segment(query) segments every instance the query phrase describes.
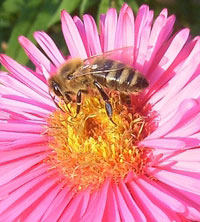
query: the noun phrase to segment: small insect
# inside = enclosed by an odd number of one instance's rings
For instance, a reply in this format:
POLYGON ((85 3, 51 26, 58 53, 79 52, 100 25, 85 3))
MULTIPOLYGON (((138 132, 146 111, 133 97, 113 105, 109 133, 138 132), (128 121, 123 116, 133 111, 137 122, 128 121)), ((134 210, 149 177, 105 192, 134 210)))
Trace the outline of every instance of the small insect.
MULTIPOLYGON (((49 85, 49 89, 58 97, 60 98, 67 104, 72 101, 74 102, 73 98, 76 96, 76 102, 77 106, 76 111, 77 116, 80 111, 82 97, 82 93, 88 93, 90 88, 96 88, 105 102, 105 107, 107 115, 111 121, 115 124, 112 119, 112 106, 108 94, 105 92, 104 87, 108 89, 115 90, 119 92, 127 94, 132 93, 137 93, 148 87, 148 82, 144 76, 140 72, 136 70, 130 65, 126 61, 128 60, 133 61, 132 55, 133 47, 127 47, 107 52, 97 56, 93 56, 85 60, 78 58, 72 59, 65 62, 58 70, 48 81, 49 85)), ((52 97, 56 105, 58 105, 55 101, 55 97, 50 94, 52 97)))

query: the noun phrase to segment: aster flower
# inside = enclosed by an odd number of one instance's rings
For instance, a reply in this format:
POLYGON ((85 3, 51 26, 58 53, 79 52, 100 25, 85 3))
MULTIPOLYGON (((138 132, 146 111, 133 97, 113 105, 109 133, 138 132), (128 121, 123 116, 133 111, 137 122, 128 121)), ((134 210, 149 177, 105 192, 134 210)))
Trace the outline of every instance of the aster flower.
MULTIPOLYGON (((104 107, 98 95, 84 98, 80 114, 74 119, 68 112, 64 113, 56 107, 50 96, 47 81, 67 59, 59 50, 51 38, 45 33, 41 31, 35 32, 34 36, 39 45, 43 49, 43 53, 25 37, 19 37, 19 41, 28 56, 35 66, 35 71, 21 65, 6 55, 1 55, 0 60, 10 74, 1 72, 0 77, 0 112, 1 120, 0 147, 1 151, 0 166, 0 221, 67 221, 74 222, 135 221, 140 222, 200 220, 200 107, 199 103, 200 93, 200 38, 189 39, 189 29, 184 29, 172 35, 175 19, 173 15, 169 16, 165 8, 153 22, 153 12, 145 5, 141 6, 135 19, 131 8, 125 3, 117 16, 116 9, 109 9, 107 13, 100 18, 100 35, 98 31, 94 20, 90 15, 84 15, 82 20, 76 16, 72 18, 66 11, 62 11, 61 16, 62 29, 66 43, 72 58, 79 57, 83 59, 112 50, 129 46, 134 46, 132 66, 141 72, 149 80, 149 88, 137 96, 131 94, 131 109, 121 103, 114 92, 111 97, 114 112, 113 117, 118 126, 114 126, 107 118, 104 107)), ((69 104, 71 112, 75 113, 75 104, 69 104)))

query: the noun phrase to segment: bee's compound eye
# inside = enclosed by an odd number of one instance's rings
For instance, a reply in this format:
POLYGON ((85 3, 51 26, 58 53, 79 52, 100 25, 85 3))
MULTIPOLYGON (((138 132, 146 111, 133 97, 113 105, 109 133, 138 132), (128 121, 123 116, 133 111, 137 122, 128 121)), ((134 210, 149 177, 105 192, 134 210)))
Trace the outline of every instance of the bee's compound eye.
POLYGON ((60 88, 58 84, 54 82, 53 85, 54 92, 58 97, 62 96, 60 88))

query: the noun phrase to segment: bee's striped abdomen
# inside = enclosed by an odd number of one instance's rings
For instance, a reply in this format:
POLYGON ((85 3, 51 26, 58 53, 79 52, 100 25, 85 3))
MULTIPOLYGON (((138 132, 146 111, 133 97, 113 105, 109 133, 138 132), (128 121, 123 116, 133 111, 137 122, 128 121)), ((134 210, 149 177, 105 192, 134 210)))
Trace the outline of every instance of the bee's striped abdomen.
POLYGON ((119 91, 126 92, 135 92, 140 91, 148 86, 148 83, 144 76, 138 71, 133 69, 133 68, 122 63, 113 60, 107 59, 103 59, 105 60, 99 60, 92 65, 96 68, 92 70, 94 71, 93 76, 102 86, 119 91))

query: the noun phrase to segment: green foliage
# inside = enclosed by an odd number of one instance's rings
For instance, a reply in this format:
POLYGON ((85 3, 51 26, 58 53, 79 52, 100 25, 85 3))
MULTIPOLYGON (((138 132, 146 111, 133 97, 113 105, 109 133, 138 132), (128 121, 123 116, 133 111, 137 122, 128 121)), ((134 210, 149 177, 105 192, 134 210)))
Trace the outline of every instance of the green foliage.
MULTIPOLYGON (((73 0, 75 1, 67 0, 62 1, 58 0, 42 0, 44 1, 38 0, 32 0, 26 1, 20 0, 14 1, 16 0, 5 0, 2 6, 3 10, 0 11, 5 11, 13 17, 17 13, 16 20, 14 22, 14 26, 11 31, 9 40, 8 41, 8 47, 5 53, 20 62, 25 64, 29 60, 25 54, 18 43, 18 36, 23 35, 30 39, 30 40, 34 42, 33 35, 34 31, 39 30, 45 30, 59 21, 60 13, 61 9, 66 8, 70 12, 74 10, 80 2, 80 0, 73 0)), ((8 18, 3 20, 4 24, 8 23, 8 18)))
POLYGON ((110 7, 114 7, 119 10, 125 1, 130 5, 136 14, 140 4, 148 4, 153 11, 154 9, 156 16, 162 8, 167 7, 169 10, 169 14, 176 14, 177 18, 177 28, 184 26, 190 27, 193 35, 199 35, 200 19, 199 13, 200 11, 200 4, 198 0, 125 0, 0 0, 0 51, 9 55, 19 62, 25 64, 28 62, 27 57, 21 48, 18 42, 18 36, 23 35, 25 36, 34 42, 33 35, 34 31, 43 30, 48 32, 54 37, 56 42, 58 41, 60 47, 62 47, 59 35, 62 36, 60 28, 60 11, 63 9, 67 10, 70 14, 81 16, 85 13, 92 14, 98 23, 99 15, 106 12, 110 7))

